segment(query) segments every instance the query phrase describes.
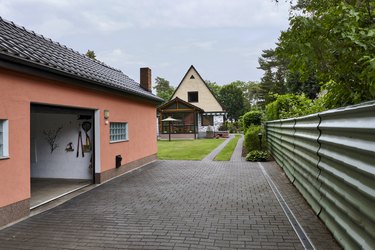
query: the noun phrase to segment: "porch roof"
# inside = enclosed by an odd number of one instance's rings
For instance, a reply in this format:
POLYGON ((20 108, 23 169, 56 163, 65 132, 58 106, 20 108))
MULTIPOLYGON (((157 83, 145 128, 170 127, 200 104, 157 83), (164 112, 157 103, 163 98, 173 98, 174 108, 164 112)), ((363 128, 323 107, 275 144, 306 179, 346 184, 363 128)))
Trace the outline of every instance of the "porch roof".
POLYGON ((204 111, 204 110, 196 106, 181 99, 177 97, 160 106, 157 109, 158 112, 174 111, 195 111, 203 113, 204 111))

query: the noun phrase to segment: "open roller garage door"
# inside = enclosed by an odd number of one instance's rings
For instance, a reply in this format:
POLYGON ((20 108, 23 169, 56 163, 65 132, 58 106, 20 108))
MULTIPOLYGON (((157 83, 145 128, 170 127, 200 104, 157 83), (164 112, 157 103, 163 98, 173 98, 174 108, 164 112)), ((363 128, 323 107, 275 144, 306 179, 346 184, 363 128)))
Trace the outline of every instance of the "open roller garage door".
POLYGON ((34 104, 31 105, 30 157, 31 163, 31 192, 30 207, 32 209, 64 195, 93 183, 94 167, 94 144, 93 111, 89 110, 34 104))

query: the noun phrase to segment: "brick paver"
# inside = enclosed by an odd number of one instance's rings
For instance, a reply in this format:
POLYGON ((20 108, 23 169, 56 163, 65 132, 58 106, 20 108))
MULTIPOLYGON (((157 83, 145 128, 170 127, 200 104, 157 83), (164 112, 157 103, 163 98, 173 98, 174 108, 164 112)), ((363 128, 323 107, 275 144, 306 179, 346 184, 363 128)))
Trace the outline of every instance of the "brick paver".
POLYGON ((139 249, 304 249, 257 164, 245 162, 205 162, 183 161, 158 161, 124 176, 115 179, 77 197, 57 207, 32 217, 0 231, 0 249, 139 249))

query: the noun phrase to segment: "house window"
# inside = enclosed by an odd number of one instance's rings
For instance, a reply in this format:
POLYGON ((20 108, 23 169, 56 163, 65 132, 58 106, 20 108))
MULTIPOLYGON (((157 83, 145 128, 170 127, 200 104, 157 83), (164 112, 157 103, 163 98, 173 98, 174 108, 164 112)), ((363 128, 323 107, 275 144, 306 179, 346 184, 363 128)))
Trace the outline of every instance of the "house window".
POLYGON ((127 141, 128 139, 128 123, 118 122, 111 122, 110 125, 110 141, 111 143, 116 142, 127 141))
POLYGON ((188 92, 188 102, 198 102, 198 92, 196 91, 192 92, 188 92))
POLYGON ((202 115, 202 126, 213 126, 214 124, 213 122, 214 118, 213 120, 213 115, 202 115))
POLYGON ((0 159, 3 158, 5 158, 9 156, 8 149, 8 120, 0 120, 0 159))
POLYGON ((194 75, 192 75, 191 74, 190 79, 195 79, 194 75))

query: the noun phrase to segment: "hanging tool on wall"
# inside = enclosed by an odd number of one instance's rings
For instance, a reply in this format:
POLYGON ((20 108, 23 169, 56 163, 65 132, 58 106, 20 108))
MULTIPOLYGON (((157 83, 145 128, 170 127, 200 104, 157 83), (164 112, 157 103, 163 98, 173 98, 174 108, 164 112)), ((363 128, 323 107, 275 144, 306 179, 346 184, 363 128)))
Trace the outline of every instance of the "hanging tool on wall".
POLYGON ((84 150, 82 138, 81 128, 81 124, 79 124, 78 142, 77 143, 77 152, 76 157, 78 158, 79 156, 79 152, 81 146, 82 156, 83 158, 84 156, 84 150))
POLYGON ((90 138, 88 134, 88 132, 91 128, 91 122, 86 121, 82 123, 82 127, 85 132, 86 138, 86 142, 84 146, 83 145, 84 151, 85 152, 90 152, 91 150, 91 142, 90 138))
POLYGON ((74 150, 72 143, 73 144, 72 142, 69 142, 66 147, 65 150, 67 152, 73 152, 74 150))

